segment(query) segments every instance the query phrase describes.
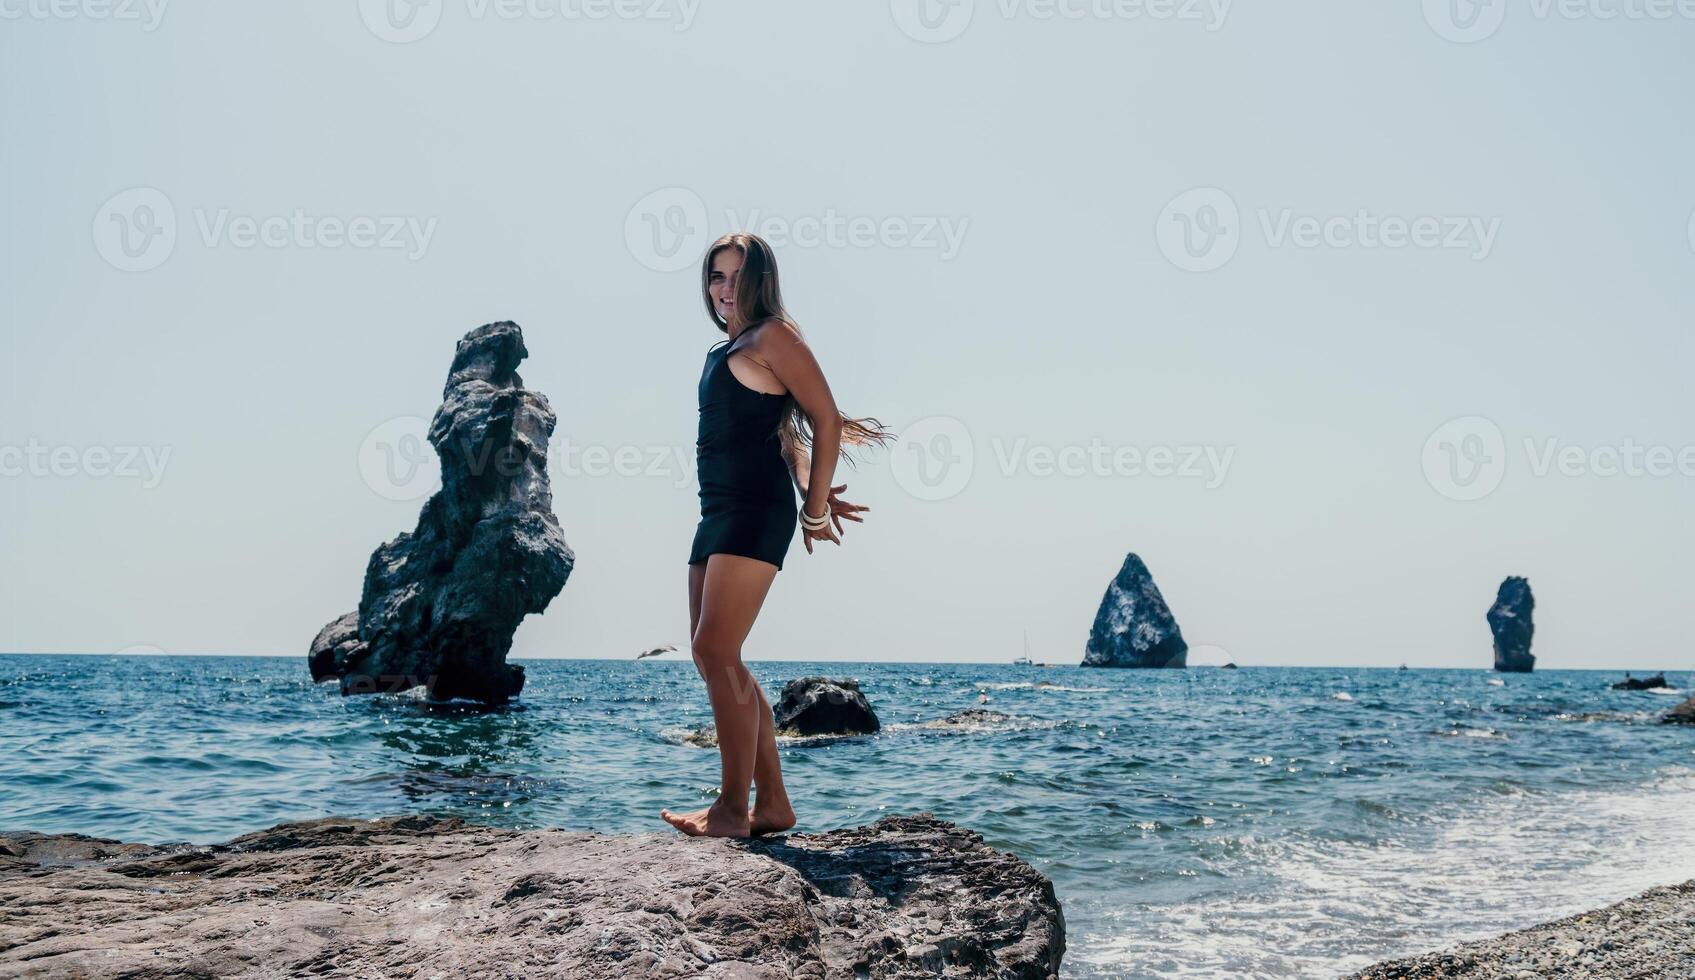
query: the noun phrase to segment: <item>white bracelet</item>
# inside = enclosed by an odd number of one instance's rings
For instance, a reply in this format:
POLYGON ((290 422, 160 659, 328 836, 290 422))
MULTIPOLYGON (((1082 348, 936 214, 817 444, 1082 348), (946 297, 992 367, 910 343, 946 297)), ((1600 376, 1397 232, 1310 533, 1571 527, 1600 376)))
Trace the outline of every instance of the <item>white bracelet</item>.
POLYGON ((829 523, 829 515, 828 510, 821 516, 814 518, 806 512, 803 505, 800 510, 800 521, 802 526, 808 530, 821 530, 827 527, 829 523))

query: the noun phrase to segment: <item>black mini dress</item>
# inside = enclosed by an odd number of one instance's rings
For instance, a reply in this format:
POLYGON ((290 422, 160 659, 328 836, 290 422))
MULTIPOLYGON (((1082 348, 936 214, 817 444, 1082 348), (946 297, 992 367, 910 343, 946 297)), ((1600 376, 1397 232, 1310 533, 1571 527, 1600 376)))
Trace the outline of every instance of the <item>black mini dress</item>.
POLYGON ((780 569, 798 524, 798 506, 792 476, 783 458, 777 427, 789 396, 757 392, 736 379, 727 364, 733 345, 739 352, 743 335, 737 334, 737 345, 726 339, 709 349, 699 385, 699 428, 696 449, 701 517, 687 563, 703 563, 711 553, 728 553, 766 561, 780 569))

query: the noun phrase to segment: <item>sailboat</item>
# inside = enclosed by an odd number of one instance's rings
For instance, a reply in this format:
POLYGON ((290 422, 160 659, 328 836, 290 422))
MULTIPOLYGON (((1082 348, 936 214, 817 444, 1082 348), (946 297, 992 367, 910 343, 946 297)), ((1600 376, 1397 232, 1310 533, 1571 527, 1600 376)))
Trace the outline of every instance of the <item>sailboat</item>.
POLYGON ((1023 655, 1014 660, 1013 664, 1019 666, 1033 666, 1034 663, 1030 656, 1031 650, 1026 629, 1024 632, 1023 643, 1024 651, 1023 655))

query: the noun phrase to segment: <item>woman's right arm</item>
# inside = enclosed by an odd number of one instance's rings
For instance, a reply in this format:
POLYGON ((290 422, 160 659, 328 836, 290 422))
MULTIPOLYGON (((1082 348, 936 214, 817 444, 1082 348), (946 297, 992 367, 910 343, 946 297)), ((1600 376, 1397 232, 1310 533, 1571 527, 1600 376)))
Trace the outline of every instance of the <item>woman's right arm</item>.
POLYGON ((785 452, 793 480, 803 498, 807 491, 807 480, 810 470, 810 461, 807 451, 797 446, 792 456, 785 452))

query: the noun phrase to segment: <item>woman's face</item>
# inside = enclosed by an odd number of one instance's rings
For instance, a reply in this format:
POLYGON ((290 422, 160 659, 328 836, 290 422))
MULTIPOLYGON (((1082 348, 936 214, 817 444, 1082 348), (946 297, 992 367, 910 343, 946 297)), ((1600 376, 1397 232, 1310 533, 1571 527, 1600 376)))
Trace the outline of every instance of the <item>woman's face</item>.
POLYGON ((743 263, 743 257, 736 248, 723 248, 714 256, 709 274, 708 291, 718 315, 728 324, 734 310, 734 296, 736 280, 743 263))

